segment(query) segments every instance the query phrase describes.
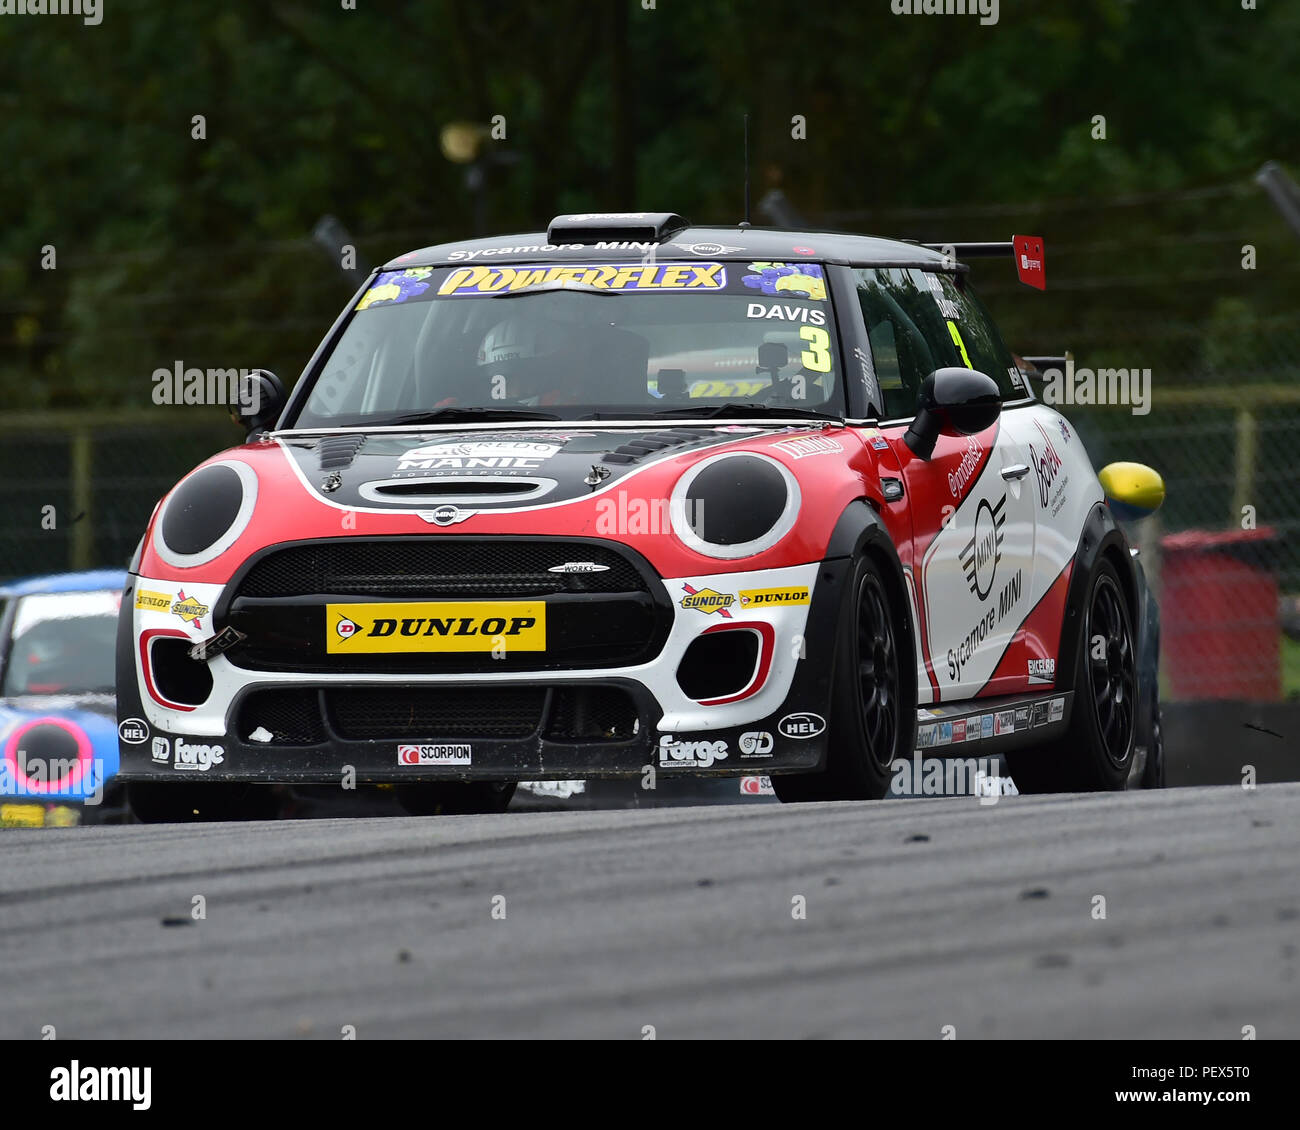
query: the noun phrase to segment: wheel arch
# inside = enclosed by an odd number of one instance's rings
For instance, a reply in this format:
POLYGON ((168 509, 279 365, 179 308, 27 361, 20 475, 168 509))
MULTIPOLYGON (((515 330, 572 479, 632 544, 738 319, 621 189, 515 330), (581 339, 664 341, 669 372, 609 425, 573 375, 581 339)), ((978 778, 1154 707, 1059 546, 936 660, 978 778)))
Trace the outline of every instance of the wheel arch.
MULTIPOLYGON (((910 674, 899 681, 907 697, 907 713, 902 720, 905 724, 914 722, 918 693, 917 679, 918 653, 906 581, 897 549, 875 505, 868 498, 860 498, 850 502, 837 521, 825 556, 829 558, 868 556, 878 566, 896 612, 896 634, 904 654, 902 669, 910 674)), ((853 594, 846 588, 845 601, 851 600, 853 594)))

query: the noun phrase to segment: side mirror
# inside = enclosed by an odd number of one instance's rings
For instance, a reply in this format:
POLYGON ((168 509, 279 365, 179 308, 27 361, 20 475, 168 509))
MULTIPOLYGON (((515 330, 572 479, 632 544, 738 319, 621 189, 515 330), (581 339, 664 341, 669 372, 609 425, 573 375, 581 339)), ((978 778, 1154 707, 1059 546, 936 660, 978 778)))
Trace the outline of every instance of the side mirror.
POLYGON ((287 399, 283 384, 275 374, 266 369, 255 369, 241 375, 238 387, 239 397, 237 403, 230 407, 231 420, 245 428, 247 438, 251 440, 258 433, 265 430, 279 418, 287 399))
POLYGON ((1135 521, 1148 516, 1161 506, 1166 496, 1165 484, 1159 473, 1147 465, 1131 462, 1115 462, 1104 467, 1098 474, 1107 502, 1116 518, 1126 521, 1135 521))
POLYGON ((904 443, 921 459, 930 460, 938 435, 972 435, 993 425, 1001 413, 1001 399, 997 384, 989 376, 971 369, 956 367, 937 369, 924 379, 919 399, 920 408, 904 437, 904 443))

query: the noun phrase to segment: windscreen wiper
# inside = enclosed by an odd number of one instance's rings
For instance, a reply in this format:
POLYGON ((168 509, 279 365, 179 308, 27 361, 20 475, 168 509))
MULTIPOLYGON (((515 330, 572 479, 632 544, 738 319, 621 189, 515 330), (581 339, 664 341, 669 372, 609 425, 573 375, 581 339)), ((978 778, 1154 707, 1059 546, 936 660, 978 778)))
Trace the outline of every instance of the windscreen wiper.
POLYGON ((389 421, 389 425, 420 424, 448 422, 558 420, 562 417, 555 414, 535 411, 530 409, 510 409, 474 406, 449 406, 435 410, 398 416, 389 421))
POLYGON ((525 286, 515 289, 498 291, 490 295, 494 298, 511 298, 533 293, 563 291, 597 295, 603 297, 618 297, 620 292, 583 283, 554 280, 525 286))
POLYGON ((659 410, 653 414, 657 416, 690 416, 704 418, 716 418, 741 415, 766 415, 805 418, 834 421, 842 418, 805 409, 785 407, 762 403, 747 404, 725 403, 720 405, 701 405, 659 410))

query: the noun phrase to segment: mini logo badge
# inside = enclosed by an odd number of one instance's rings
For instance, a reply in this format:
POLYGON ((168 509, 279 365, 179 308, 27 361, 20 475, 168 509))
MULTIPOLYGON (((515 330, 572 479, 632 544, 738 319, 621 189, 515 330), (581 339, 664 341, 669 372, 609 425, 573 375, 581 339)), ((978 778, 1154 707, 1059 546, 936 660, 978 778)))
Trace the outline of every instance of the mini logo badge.
POLYGON ((441 526, 446 526, 462 522, 473 516, 475 512, 471 510, 465 510, 449 504, 437 507, 433 510, 425 510, 417 511, 418 516, 427 522, 441 526))
POLYGON ((994 506, 986 499, 981 499, 977 508, 974 523, 974 534, 961 551, 960 559, 970 591, 981 601, 987 598, 992 587, 1001 553, 1004 536, 1006 494, 994 506))
POLYGON ((119 737, 125 744, 140 745, 147 741, 149 737, 149 730, 147 725, 142 719, 134 718, 123 719, 118 728, 119 737))
POLYGON ((804 712, 787 715, 781 719, 778 725, 778 730, 784 737, 801 740, 811 739, 821 734, 826 729, 826 720, 819 714, 804 712))

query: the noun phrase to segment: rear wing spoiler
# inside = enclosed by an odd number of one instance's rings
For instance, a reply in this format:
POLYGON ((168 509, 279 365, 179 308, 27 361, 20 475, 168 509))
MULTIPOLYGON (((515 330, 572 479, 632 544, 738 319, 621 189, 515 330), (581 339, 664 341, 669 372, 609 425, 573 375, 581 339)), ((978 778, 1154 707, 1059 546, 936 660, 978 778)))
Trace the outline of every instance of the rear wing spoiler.
POLYGON ((940 244, 930 243, 922 245, 954 259, 984 258, 1013 256, 1020 282, 1037 289, 1045 290, 1045 265, 1044 242, 1041 237, 1025 235, 1014 235, 1009 242, 981 242, 940 244))

